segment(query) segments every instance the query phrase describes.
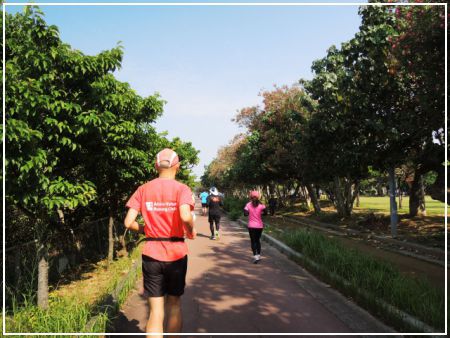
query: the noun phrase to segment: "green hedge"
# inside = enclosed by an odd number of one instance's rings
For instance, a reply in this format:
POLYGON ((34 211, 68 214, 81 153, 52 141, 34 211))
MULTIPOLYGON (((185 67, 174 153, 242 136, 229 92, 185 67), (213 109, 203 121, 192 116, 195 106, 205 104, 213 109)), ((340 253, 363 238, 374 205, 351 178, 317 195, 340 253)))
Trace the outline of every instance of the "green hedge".
MULTIPOLYGON (((327 279, 331 279, 333 274, 349 282, 351 286, 339 285, 351 294, 353 290, 364 290, 374 298, 368 300, 371 306, 375 306, 375 310, 381 310, 377 305, 377 300, 380 299, 417 318, 437 329, 444 329, 444 312, 445 308, 444 291, 437 288, 423 278, 413 278, 400 273, 394 266, 353 249, 346 248, 338 241, 313 231, 303 229, 287 230, 279 236, 288 246, 301 253, 307 258, 323 267, 324 271, 316 271, 327 279)), ((314 270, 318 268, 310 267, 314 270)))
POLYGON ((225 197, 223 202, 224 206, 224 210, 227 211, 228 215, 231 220, 237 220, 243 213, 244 206, 245 206, 248 201, 247 199, 238 198, 236 197, 231 196, 229 197, 225 197))

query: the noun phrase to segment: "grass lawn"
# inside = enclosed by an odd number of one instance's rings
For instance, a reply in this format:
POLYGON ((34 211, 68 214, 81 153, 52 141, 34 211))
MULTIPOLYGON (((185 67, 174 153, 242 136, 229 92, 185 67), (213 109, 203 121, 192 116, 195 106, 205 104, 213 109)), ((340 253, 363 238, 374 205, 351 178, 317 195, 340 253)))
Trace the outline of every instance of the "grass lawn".
MULTIPOLYGON (((380 197, 376 197, 360 196, 360 207, 354 207, 355 210, 367 211, 384 213, 389 214, 389 196, 380 197)), ((444 216, 445 212, 445 204, 439 201, 431 199, 432 198, 426 195, 425 202, 426 208, 426 212, 428 216, 444 216)), ((402 207, 399 211, 399 214, 409 214, 409 196, 402 197, 402 207)), ((398 205, 398 196, 397 198, 397 207, 398 205)))
MULTIPOLYGON (((313 210, 305 212, 301 211, 301 203, 287 209, 280 210, 279 214, 284 215, 308 218, 323 222, 370 232, 390 235, 389 196, 379 197, 360 196, 360 207, 354 207, 351 218, 340 218, 337 213, 336 209, 330 201, 325 199, 320 200, 322 210, 320 214, 315 214, 313 210)), ((426 195, 426 216, 421 215, 411 218, 409 216, 409 197, 403 197, 402 203, 402 207, 399 211, 398 235, 407 239, 430 246, 444 248, 444 224, 445 207, 444 203, 432 199, 426 195)))

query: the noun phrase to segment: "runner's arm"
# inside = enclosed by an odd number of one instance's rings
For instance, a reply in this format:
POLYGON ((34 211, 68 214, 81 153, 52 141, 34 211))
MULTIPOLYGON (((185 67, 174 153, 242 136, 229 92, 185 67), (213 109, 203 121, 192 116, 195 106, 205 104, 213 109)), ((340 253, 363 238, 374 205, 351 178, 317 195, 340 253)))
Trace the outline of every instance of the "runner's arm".
POLYGON ((136 210, 132 208, 129 208, 128 212, 124 221, 124 224, 127 229, 128 229, 142 233, 144 233, 144 226, 140 225, 136 222, 136 217, 138 216, 139 212, 136 210))
POLYGON ((196 234, 194 227, 194 223, 193 218, 191 212, 191 206, 188 204, 184 204, 180 206, 179 210, 181 219, 187 232, 188 238, 190 239, 194 239, 196 234))
POLYGON ((249 211, 248 210, 244 208, 243 212, 244 210, 244 216, 249 216, 249 211))

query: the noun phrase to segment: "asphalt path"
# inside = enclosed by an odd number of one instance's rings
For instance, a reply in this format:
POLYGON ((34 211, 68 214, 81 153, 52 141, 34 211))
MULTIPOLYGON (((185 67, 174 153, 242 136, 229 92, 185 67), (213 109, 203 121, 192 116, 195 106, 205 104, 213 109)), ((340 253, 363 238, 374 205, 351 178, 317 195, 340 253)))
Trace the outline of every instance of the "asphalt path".
MULTIPOLYGON (((207 217, 197 215, 196 226, 198 233, 197 239, 188 242, 189 248, 187 282, 185 293, 182 297, 183 321, 183 333, 361 333, 389 333, 391 329, 333 289, 318 280, 301 267, 264 242, 262 249, 262 260, 257 264, 253 264, 249 237, 246 229, 222 217, 220 240, 211 241, 207 217)), ((147 300, 142 290, 142 280, 139 280, 135 291, 131 293, 113 324, 114 332, 129 333, 143 333, 148 315, 148 307, 147 300)), ((200 213, 200 207, 195 212, 200 213)))

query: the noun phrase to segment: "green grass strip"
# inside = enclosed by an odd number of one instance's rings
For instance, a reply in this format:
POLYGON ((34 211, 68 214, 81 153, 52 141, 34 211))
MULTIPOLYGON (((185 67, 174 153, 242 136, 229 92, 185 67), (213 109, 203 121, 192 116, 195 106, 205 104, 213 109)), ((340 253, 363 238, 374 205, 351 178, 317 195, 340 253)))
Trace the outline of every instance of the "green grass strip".
MULTIPOLYGON (((76 332, 83 332, 102 333, 106 331, 111 319, 109 315, 110 311, 107 311, 101 307, 102 300, 110 295, 113 290, 123 281, 122 287, 118 293, 116 307, 113 312, 114 314, 126 299, 129 292, 134 286, 141 273, 140 265, 136 269, 125 276, 120 273, 131 266, 132 262, 137 260, 140 255, 140 248, 138 247, 131 253, 130 257, 125 257, 113 262, 110 268, 115 271, 115 275, 104 288, 100 297, 93 302, 83 299, 83 295, 72 295, 65 297, 56 297, 51 295, 49 299, 49 308, 46 310, 42 310, 35 305, 34 299, 26 299, 24 303, 18 304, 14 303, 6 318, 6 324, 7 332, 15 332, 19 333, 32 332, 59 332, 63 333, 76 332), (122 278, 126 278, 125 282, 122 278)), ((100 287, 93 283, 92 288, 100 287)))
POLYGON ((402 274, 392 265, 362 253, 354 249, 347 248, 337 241, 314 231, 302 229, 284 231, 279 238, 293 249, 301 253, 307 258, 323 267, 324 271, 317 271, 322 275, 327 276, 336 275, 350 283, 350 287, 341 285, 348 292, 352 293, 352 290, 363 290, 374 298, 365 301, 373 306, 378 298, 438 329, 444 329, 444 313, 445 308, 444 297, 444 290, 440 290, 433 286, 425 279, 408 277, 402 274))

